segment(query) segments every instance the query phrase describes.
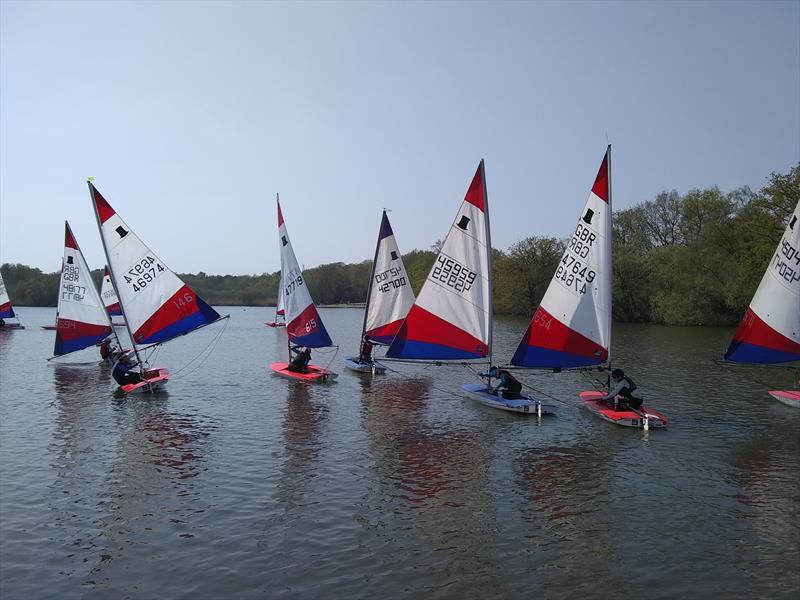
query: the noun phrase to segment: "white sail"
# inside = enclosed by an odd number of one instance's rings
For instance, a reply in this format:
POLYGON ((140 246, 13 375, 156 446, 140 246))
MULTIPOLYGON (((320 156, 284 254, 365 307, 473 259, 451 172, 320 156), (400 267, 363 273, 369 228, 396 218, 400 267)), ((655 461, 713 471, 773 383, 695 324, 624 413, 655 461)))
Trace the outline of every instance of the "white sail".
POLYGON ((608 361, 611 340, 612 218, 610 176, 610 150, 609 146, 578 222, 551 282, 511 362, 515 365, 524 367, 561 368, 589 366, 608 361))
POLYGON ((415 300, 413 291, 392 229, 385 210, 383 213, 368 294, 364 327, 365 335, 374 343, 388 345, 393 340, 415 300))
POLYGON ((279 244, 281 260, 281 279, 287 332, 290 341, 299 346, 314 347, 332 346, 332 342, 318 313, 304 279, 290 241, 278 198, 277 202, 278 214, 279 244))
POLYGON ((387 352, 387 356, 397 358, 443 360, 483 358, 489 354, 491 341, 492 301, 491 244, 483 161, 481 161, 451 228, 416 300, 387 352))
POLYGON ((88 267, 68 223, 65 223, 65 240, 59 291, 56 325, 56 336, 54 350, 55 356, 77 351, 94 345, 112 333, 111 323, 93 281, 88 267))
POLYGON ((93 186, 89 183, 98 223, 120 303, 134 342, 138 345, 160 343, 181 335, 219 319, 220 315, 169 269, 159 257, 137 236, 93 186))
POLYGON ((729 361, 759 364, 779 363, 800 360, 800 201, 789 219, 788 224, 755 294, 737 330, 725 356, 729 361))

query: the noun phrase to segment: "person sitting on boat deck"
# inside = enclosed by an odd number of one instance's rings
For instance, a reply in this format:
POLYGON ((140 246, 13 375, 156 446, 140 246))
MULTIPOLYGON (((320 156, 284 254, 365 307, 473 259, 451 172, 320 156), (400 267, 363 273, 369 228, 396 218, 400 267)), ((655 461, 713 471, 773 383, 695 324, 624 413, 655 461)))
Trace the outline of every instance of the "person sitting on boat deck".
POLYGON ((362 342, 359 358, 359 362, 370 364, 372 363, 372 358, 371 354, 373 349, 373 344, 369 340, 367 336, 365 335, 362 342))
POLYGON ((118 354, 120 350, 114 342, 114 341, 109 338, 107 338, 100 343, 100 347, 99 351, 102 359, 105 360, 111 357, 112 359, 118 354))
POLYGON ((502 397, 505 399, 518 399, 521 397, 522 385, 508 370, 492 366, 487 373, 482 373, 478 375, 482 377, 495 378, 499 380, 497 386, 493 388, 493 392, 496 396, 498 392, 502 390, 502 397))
POLYGON ((608 394, 599 401, 600 402, 613 404, 614 408, 618 410, 628 408, 638 409, 642 403, 641 399, 632 397, 632 393, 637 387, 633 380, 630 376, 626 376, 621 369, 614 369, 611 374, 611 378, 614 384, 608 394))
POLYGON ((112 370, 112 375, 116 382, 121 386, 138 383, 143 381, 141 373, 133 370, 138 364, 133 350, 122 354, 112 370))
POLYGON ((301 373, 309 373, 308 365, 311 359, 311 349, 307 347, 303 350, 299 350, 299 348, 292 348, 292 351, 298 354, 292 359, 287 368, 289 371, 301 373))

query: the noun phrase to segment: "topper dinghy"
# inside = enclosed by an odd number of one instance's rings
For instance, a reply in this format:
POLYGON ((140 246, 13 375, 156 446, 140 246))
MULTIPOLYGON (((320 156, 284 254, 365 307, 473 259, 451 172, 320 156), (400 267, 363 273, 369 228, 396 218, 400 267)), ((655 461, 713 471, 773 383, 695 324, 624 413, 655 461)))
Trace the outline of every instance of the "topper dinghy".
MULTIPOLYGON (((800 361, 800 202, 798 202, 774 254, 728 348, 724 358, 732 362, 763 365, 800 361)), ((781 402, 795 408, 800 408, 800 390, 775 390, 768 392, 781 402)))
POLYGON ((293 358, 293 353, 299 354, 302 347, 309 349, 314 348, 328 347, 333 345, 307 287, 291 244, 283 217, 278 196, 277 201, 279 247, 281 258, 281 278, 288 342, 289 362, 276 362, 269 364, 272 371, 279 375, 300 381, 327 382, 336 378, 337 374, 317 365, 307 364, 304 372, 290 370, 289 366, 293 358))
MULTIPOLYGON (((150 368, 140 354, 140 346, 156 346, 227 317, 222 317, 174 273, 165 264, 130 228, 93 185, 90 179, 88 186, 109 269, 110 278, 118 299, 126 330, 132 341, 139 381, 122 384, 120 389, 126 393, 155 391, 169 381, 169 371, 162 367, 150 368)), ((115 368, 115 376, 119 363, 115 368)))
POLYGON ((371 356, 372 345, 389 345, 394 338, 414 301, 414 296, 386 210, 383 210, 378 239, 368 287, 364 318, 360 340, 360 356, 345 358, 345 367, 358 372, 373 373, 383 373, 387 369, 371 356))
MULTIPOLYGON (((491 360, 492 320, 492 273, 490 232, 483 160, 481 160, 449 231, 421 289, 386 354, 388 358, 425 361, 446 361, 491 360)), ((462 390, 468 398, 491 407, 524 414, 524 404, 535 407, 536 401, 528 397, 515 399, 512 403, 499 396, 490 396, 488 386, 480 384, 462 385, 462 390)))
MULTIPOLYGON (((609 145, 576 227, 551 281, 512 359, 512 364, 520 367, 546 369, 583 368, 610 364, 611 328, 612 243, 610 157, 611 149, 609 145)), ((649 428, 650 424, 646 418, 639 418, 635 426, 632 419, 608 419, 595 403, 606 394, 598 392, 582 392, 581 397, 585 406, 593 414, 619 425, 649 428)))

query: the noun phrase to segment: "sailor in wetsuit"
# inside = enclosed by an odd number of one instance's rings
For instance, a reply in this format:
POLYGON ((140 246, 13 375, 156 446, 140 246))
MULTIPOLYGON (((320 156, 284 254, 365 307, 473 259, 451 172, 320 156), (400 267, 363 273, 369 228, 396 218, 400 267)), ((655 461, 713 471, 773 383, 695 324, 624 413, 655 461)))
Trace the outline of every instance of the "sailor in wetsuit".
POLYGON ((308 365, 311 359, 311 352, 310 348, 306 348, 302 351, 297 348, 290 349, 297 354, 288 365, 287 370, 292 372, 305 373, 309 373, 308 365))
POLYGON ((134 353, 131 351, 123 354, 115 365, 112 371, 112 375, 116 382, 121 386, 138 383, 143 381, 141 374, 137 371, 133 370, 138 364, 134 353))
POLYGON ((614 369, 611 374, 613 385, 607 395, 602 398, 599 402, 612 404, 615 410, 622 410, 629 408, 638 409, 642 404, 642 399, 632 397, 632 393, 637 387, 631 377, 625 375, 621 369, 614 369))
POLYGON ((501 390, 503 399, 519 399, 522 389, 522 385, 508 370, 492 366, 487 373, 480 373, 479 376, 486 377, 490 379, 495 378, 499 380, 497 386, 492 390, 495 395, 501 390))

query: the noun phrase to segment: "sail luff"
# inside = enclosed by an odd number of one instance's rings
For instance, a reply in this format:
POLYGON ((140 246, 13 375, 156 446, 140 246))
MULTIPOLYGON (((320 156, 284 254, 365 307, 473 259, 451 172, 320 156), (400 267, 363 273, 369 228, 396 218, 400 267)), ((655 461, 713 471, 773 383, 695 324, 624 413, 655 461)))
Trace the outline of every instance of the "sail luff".
POLYGON ((606 342, 607 356, 606 361, 610 368, 612 351, 611 343, 613 315, 613 295, 612 291, 613 281, 613 215, 612 192, 611 161, 611 144, 608 144, 606 156, 607 158, 607 169, 608 179, 607 183, 608 197, 608 219, 606 236, 608 236, 607 252, 606 285, 606 294, 608 323, 605 336, 606 342))
POLYGON ((488 203, 488 191, 486 181, 484 160, 481 159, 480 166, 482 177, 483 196, 485 219, 485 233, 487 254, 489 289, 488 296, 488 336, 487 340, 488 350, 488 359, 490 366, 492 362, 493 334, 493 259, 491 240, 490 213, 488 203))

